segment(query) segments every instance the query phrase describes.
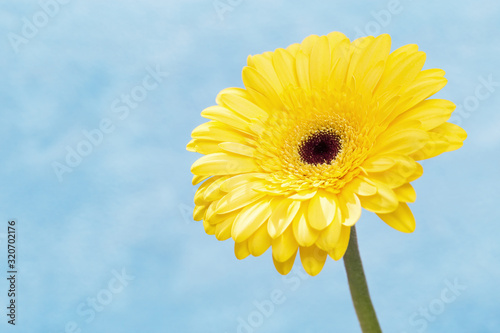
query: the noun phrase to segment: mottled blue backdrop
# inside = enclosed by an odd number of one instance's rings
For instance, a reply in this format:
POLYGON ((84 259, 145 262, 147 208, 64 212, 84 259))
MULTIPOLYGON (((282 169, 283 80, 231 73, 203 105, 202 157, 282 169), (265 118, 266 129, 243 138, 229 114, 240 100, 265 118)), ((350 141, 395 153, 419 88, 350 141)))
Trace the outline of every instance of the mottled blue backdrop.
POLYGON ((199 111, 213 104, 217 92, 228 86, 242 87, 241 70, 248 56, 299 42, 308 35, 341 31, 351 38, 372 34, 390 33, 394 48, 414 42, 427 54, 426 68, 444 68, 449 83, 437 96, 453 100, 459 107, 452 120, 466 129, 469 136, 462 149, 424 162, 425 175, 414 183, 419 197, 411 206, 418 222, 415 234, 403 234, 391 229, 371 213, 364 212, 358 226, 360 247, 374 303, 384 332, 500 332, 499 301, 500 214, 498 210, 500 171, 500 2, 492 0, 470 2, 407 0, 373 1, 310 1, 214 0, 168 1, 25 0, 0 3, 0 277, 7 273, 7 219, 18 219, 16 327, 7 323, 8 281, 0 278, 0 332, 217 332, 261 333, 270 332, 360 332, 351 302, 342 261, 329 260, 318 277, 305 277, 300 265, 285 279, 275 271, 269 251, 261 257, 239 261, 234 257, 232 240, 220 242, 204 233, 202 225, 191 220, 193 189, 189 168, 198 156, 185 150, 192 129, 204 121, 199 111))

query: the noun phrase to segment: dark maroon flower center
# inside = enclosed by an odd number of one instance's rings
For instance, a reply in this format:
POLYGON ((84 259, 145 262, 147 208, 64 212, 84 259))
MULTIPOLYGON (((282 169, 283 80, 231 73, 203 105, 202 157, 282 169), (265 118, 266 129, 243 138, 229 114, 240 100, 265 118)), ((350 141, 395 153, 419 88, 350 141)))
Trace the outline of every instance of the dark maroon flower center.
POLYGON ((341 140, 339 136, 330 131, 326 131, 319 131, 309 136, 302 141, 299 146, 299 154, 303 162, 314 165, 318 164, 331 163, 335 158, 341 149, 341 140))

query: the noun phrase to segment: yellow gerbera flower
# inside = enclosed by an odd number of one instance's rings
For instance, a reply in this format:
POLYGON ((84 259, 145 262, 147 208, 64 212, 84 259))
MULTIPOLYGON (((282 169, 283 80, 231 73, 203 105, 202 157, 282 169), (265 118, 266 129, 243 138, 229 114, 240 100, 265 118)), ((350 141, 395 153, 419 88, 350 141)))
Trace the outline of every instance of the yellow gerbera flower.
POLYGON ((390 226, 402 232, 414 232, 415 221, 407 203, 415 201, 416 195, 410 183, 421 176, 423 171, 418 161, 460 148, 467 135, 462 128, 447 122, 455 106, 451 101, 440 99, 426 99, 446 85, 445 72, 439 69, 422 70, 426 56, 416 45, 406 45, 390 53, 391 41, 388 35, 363 37, 352 42, 338 31, 324 36, 310 35, 300 44, 249 57, 242 74, 245 88, 228 88, 221 91, 216 99, 217 104, 202 111, 201 116, 212 120, 197 127, 187 149, 205 155, 192 164, 193 184, 202 182, 195 195, 194 220, 203 220, 204 230, 222 240, 233 237, 236 257, 241 260, 249 255, 260 256, 271 246, 275 268, 283 275, 291 270, 298 250, 305 270, 312 276, 320 272, 328 255, 335 260, 342 258, 349 243, 350 228, 360 219, 362 207, 375 213, 390 226))

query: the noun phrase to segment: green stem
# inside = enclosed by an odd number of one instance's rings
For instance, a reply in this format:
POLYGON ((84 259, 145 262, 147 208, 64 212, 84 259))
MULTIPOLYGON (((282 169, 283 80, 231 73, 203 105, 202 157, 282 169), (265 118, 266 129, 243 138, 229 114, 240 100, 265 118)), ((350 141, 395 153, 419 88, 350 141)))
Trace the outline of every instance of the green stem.
POLYGON ((351 229, 349 245, 344 256, 344 263, 346 270, 351 295, 356 313, 363 333, 380 333, 382 332, 373 306, 371 301, 365 276, 359 252, 356 231, 354 225, 351 229))

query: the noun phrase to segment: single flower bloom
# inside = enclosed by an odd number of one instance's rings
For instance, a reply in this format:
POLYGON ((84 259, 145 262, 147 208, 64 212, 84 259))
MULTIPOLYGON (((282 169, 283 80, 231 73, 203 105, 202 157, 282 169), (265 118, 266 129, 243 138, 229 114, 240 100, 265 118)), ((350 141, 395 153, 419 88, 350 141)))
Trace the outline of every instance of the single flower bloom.
POLYGON ((203 220, 205 231, 220 240, 234 239, 236 258, 242 259, 250 255, 259 256, 271 247, 274 264, 279 273, 287 274, 292 267, 298 251, 306 272, 313 276, 320 272, 328 255, 336 261, 343 257, 349 242, 350 229, 359 220, 362 208, 375 213, 388 225, 402 232, 414 232, 415 220, 407 204, 415 201, 416 195, 411 183, 422 175, 423 170, 418 161, 460 148, 467 135, 462 128, 447 122, 456 105, 445 99, 427 99, 446 85, 445 72, 439 69, 422 70, 426 56, 416 45, 406 45, 390 53, 391 38, 387 35, 365 37, 352 41, 337 31, 324 36, 308 36, 302 43, 249 57, 242 73, 244 88, 226 88, 218 94, 215 105, 203 110, 201 115, 211 120, 194 129, 187 150, 205 154, 192 165, 193 185, 202 182, 195 195, 194 220, 203 220))

